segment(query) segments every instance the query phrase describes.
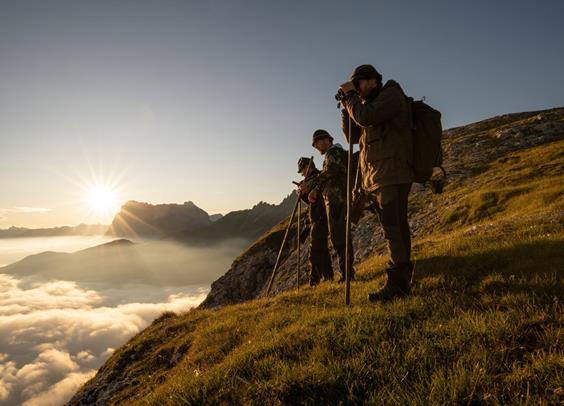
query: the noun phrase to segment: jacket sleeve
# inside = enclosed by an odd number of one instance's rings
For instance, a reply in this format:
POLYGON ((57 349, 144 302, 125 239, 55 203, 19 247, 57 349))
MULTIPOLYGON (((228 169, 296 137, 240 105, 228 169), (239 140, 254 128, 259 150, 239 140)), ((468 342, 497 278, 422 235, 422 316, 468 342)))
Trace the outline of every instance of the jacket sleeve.
POLYGON ((372 102, 366 103, 362 103, 358 94, 352 93, 348 95, 346 104, 348 112, 355 122, 362 127, 366 127, 378 125, 388 120, 401 113, 403 104, 405 102, 403 94, 399 89, 392 88, 382 90, 382 91, 372 102))
POLYGON ((358 144, 360 139, 361 129, 355 121, 351 121, 351 126, 352 140, 349 140, 349 114, 346 109, 341 109, 341 126, 345 139, 350 143, 354 144, 358 144))
POLYGON ((340 153, 338 148, 332 148, 327 151, 323 168, 315 180, 315 187, 318 191, 322 191, 330 180, 338 177, 341 170, 341 167, 343 164, 340 153))
POLYGON ((313 178, 304 180, 301 185, 302 185, 303 191, 300 196, 301 200, 302 200, 306 203, 309 204, 308 195, 311 190, 316 187, 316 180, 317 176, 316 174, 313 178))

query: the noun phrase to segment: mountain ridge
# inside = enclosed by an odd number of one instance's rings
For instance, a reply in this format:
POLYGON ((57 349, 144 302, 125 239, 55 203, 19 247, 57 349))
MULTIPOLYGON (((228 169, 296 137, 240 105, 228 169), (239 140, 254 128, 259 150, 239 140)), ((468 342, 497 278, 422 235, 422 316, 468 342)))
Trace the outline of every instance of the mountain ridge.
POLYGON ((251 241, 255 239, 286 217, 292 210, 295 198, 295 192, 293 191, 278 204, 272 204, 261 201, 249 209, 239 210, 230 212, 210 224, 195 230, 184 230, 180 232, 169 235, 168 238, 179 242, 194 245, 206 245, 219 242, 231 238, 243 238, 251 241))
POLYGON ((36 229, 32 228, 12 226, 6 229, 0 229, 0 238, 17 238, 61 236, 102 235, 106 233, 109 226, 101 224, 81 224, 74 226, 62 226, 46 228, 40 228, 36 229))
POLYGON ((194 230, 203 226, 211 223, 208 213, 195 205, 191 200, 180 204, 171 203, 153 204, 131 200, 121 206, 120 212, 116 214, 106 234, 110 236, 132 238, 142 237, 151 238, 161 238, 169 234, 183 230, 194 230))

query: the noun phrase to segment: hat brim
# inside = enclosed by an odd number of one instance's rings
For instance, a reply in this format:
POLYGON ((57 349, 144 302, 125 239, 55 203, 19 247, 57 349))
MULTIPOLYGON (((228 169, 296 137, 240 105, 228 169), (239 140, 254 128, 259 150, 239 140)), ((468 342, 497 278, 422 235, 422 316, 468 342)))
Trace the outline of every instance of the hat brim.
POLYGON ((312 143, 312 147, 315 147, 315 143, 320 140, 327 138, 329 138, 332 142, 334 139, 331 135, 327 134, 323 134, 315 138, 312 143))

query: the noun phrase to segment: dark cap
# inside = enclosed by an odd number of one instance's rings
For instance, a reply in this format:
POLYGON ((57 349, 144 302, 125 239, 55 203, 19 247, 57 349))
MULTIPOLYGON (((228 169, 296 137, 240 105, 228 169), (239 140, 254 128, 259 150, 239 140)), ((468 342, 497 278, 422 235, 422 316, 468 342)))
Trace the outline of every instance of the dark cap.
POLYGON ((352 81, 356 81, 362 79, 368 79, 377 78, 381 82, 382 76, 372 65, 366 64, 365 65, 361 65, 355 68, 352 73, 350 79, 352 81))
POLYGON ((333 141, 333 137, 325 130, 321 129, 317 129, 313 134, 312 141, 312 145, 313 147, 316 141, 321 139, 328 138, 332 141, 333 141))
MULTIPOLYGON (((298 161, 298 173, 300 173, 302 169, 310 165, 310 158, 306 157, 300 157, 298 161)), ((313 160, 311 160, 311 165, 314 165, 313 160)))

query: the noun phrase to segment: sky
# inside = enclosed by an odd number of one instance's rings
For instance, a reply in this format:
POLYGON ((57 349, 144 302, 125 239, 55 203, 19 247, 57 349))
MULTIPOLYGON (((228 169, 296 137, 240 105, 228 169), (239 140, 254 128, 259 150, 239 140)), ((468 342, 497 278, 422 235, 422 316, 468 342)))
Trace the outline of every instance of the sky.
POLYGON ((564 3, 560 1, 208 1, 0 1, 0 229, 12 226, 43 227, 112 221, 112 215, 127 199, 165 204, 191 201, 211 214, 249 208, 259 201, 278 203, 291 191, 298 157, 314 155, 318 164, 323 160, 311 147, 311 135, 316 128, 326 128, 342 144, 338 112, 333 96, 339 84, 345 82, 355 66, 370 62, 388 79, 396 79, 410 96, 425 100, 443 113, 443 127, 450 128, 505 113, 564 106, 564 24, 564 3), (111 211, 92 210, 90 195, 95 185, 109 186, 116 193, 111 211))

